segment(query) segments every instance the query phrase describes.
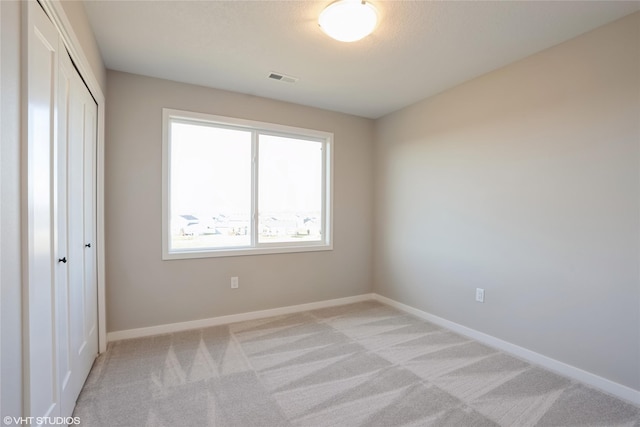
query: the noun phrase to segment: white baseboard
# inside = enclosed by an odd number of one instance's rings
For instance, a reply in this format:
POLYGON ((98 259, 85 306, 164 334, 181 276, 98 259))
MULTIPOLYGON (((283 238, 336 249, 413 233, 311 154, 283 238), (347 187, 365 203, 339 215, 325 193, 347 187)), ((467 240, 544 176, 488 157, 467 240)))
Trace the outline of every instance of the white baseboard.
POLYGON ((634 404, 640 406, 640 391, 631 388, 551 358, 492 336, 456 323, 377 294, 373 294, 373 299, 450 330, 511 354, 562 375, 586 384, 634 404))
POLYGON ((342 305, 371 300, 375 299, 373 294, 365 294, 355 296, 290 306, 244 313, 197 320, 140 328, 109 332, 107 335, 108 342, 113 341, 157 335, 169 333, 215 326, 237 322, 257 319, 312 310, 329 307, 342 305))

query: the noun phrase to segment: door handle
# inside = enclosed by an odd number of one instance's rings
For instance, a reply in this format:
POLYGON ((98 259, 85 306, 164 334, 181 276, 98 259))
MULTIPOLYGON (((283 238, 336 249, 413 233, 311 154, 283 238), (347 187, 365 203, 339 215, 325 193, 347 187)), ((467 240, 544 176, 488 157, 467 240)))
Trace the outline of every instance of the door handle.
POLYGON ((67 261, 66 257, 65 257, 58 259, 58 262, 67 263, 67 261))
POLYGON ((91 248, 91 243, 88 243, 84 245, 86 246, 84 247, 91 248))

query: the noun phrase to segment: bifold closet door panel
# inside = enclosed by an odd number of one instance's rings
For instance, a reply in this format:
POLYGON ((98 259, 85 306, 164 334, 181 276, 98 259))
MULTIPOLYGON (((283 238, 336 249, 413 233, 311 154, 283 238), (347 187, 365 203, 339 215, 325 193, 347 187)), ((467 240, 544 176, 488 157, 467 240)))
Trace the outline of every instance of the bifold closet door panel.
POLYGON ((68 165, 68 211, 69 277, 69 307, 71 362, 74 370, 72 386, 77 397, 80 391, 98 351, 97 332, 97 282, 95 278, 95 240, 94 195, 95 151, 97 106, 79 75, 75 73, 72 80, 70 101, 70 115, 68 165))
POLYGON ((97 190, 97 138, 98 106, 82 81, 84 112, 84 177, 83 181, 84 191, 83 207, 84 211, 84 239, 83 243, 84 257, 84 281, 85 293, 84 330, 83 330, 86 347, 84 354, 80 354, 81 360, 80 370, 82 380, 80 386, 81 388, 98 354, 98 291, 96 247, 97 223, 97 200, 96 196, 97 190))
POLYGON ((69 110, 73 75, 76 71, 62 46, 59 58, 58 79, 58 93, 57 100, 58 106, 57 121, 58 127, 56 148, 54 154, 54 202, 56 215, 54 233, 55 245, 59 259, 65 257, 67 262, 56 266, 55 284, 56 294, 56 314, 57 358, 60 399, 60 416, 68 416, 72 414, 76 399, 72 392, 73 368, 71 360, 70 334, 69 309, 69 272, 70 260, 68 246, 68 219, 67 208, 68 194, 67 190, 68 158, 68 143, 70 123, 69 110))
POLYGON ((26 28, 27 88, 26 95, 27 109, 26 142, 23 154, 24 175, 26 184, 26 196, 23 220, 26 226, 24 249, 25 265, 23 271, 24 288, 23 305, 25 316, 24 330, 25 386, 29 397, 25 403, 26 413, 31 416, 56 416, 60 414, 58 376, 56 360, 57 348, 54 273, 63 264, 64 254, 58 254, 53 241, 54 210, 52 201, 53 179, 53 152, 57 139, 55 131, 58 60, 58 33, 36 2, 26 2, 23 10, 27 13, 26 28))
POLYGON ((93 241, 95 223, 92 206, 95 202, 92 189, 94 180, 93 156, 96 136, 96 105, 65 50, 59 57, 58 130, 56 187, 58 220, 55 232, 60 253, 66 253, 67 262, 59 268, 56 283, 56 292, 58 296, 57 315, 58 358, 61 412, 65 416, 70 416, 97 353, 97 281, 91 277, 95 276, 93 241))

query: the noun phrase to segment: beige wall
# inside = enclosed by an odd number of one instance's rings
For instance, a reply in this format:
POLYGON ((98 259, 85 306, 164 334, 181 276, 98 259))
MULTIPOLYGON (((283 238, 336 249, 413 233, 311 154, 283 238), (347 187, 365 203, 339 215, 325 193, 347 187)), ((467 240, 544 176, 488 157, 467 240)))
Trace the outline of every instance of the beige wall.
POLYGON ((376 122, 374 276, 375 292, 593 373, 640 391, 640 283, 639 272, 640 198, 639 173, 640 109, 640 12, 586 34, 385 117, 376 122), (486 289, 486 303, 474 302, 475 287, 486 289))
POLYGON ((371 291, 372 180, 372 158, 373 122, 367 119, 256 97, 108 70, 106 157, 106 201, 107 327, 109 332, 213 317, 363 294, 371 291), (162 107, 186 110, 334 132, 334 251, 201 259, 161 261, 161 177, 162 107), (230 289, 230 276, 239 276, 240 286, 237 290, 230 289))

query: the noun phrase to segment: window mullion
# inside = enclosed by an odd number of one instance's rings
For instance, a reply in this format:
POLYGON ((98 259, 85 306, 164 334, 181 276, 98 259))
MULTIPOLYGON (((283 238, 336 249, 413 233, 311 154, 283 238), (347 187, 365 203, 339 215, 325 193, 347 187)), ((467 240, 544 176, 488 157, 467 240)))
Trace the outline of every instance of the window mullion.
POLYGON ((258 182, 259 172, 259 166, 258 157, 259 153, 258 140, 258 131, 252 131, 252 147, 251 151, 252 159, 252 171, 251 216, 252 221, 251 234, 251 247, 258 247, 258 235, 259 231, 258 228, 259 224, 258 211, 258 198, 259 186, 258 182))
POLYGON ((321 182, 321 216, 322 214, 321 223, 321 237, 323 242, 326 243, 328 242, 327 235, 327 221, 329 217, 327 210, 328 204, 327 197, 327 166, 328 148, 326 142, 323 142, 321 148, 322 154, 321 159, 322 163, 321 182))

